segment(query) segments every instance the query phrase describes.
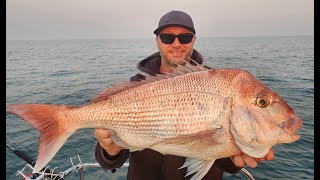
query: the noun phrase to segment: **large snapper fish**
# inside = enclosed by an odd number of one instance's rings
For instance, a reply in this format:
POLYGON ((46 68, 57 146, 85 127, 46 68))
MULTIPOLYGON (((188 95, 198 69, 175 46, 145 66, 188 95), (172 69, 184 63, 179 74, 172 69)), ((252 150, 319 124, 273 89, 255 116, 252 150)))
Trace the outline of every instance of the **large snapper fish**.
POLYGON ((33 172, 41 170, 54 156, 66 141, 77 129, 86 128, 104 128, 112 130, 112 138, 116 144, 131 151, 136 151, 149 148, 161 153, 187 157, 186 163, 180 168, 187 168, 187 176, 196 172, 192 179, 200 179, 207 174, 216 159, 233 156, 243 152, 253 157, 260 158, 266 155, 270 148, 276 144, 293 142, 299 140, 300 136, 295 133, 301 127, 302 121, 282 98, 246 71, 235 69, 208 69, 200 65, 193 66, 185 61, 184 65, 178 65, 174 71, 165 75, 150 76, 139 82, 124 82, 104 90, 88 104, 76 106, 41 104, 13 104, 7 106, 7 112, 18 115, 41 132, 37 160, 33 172))

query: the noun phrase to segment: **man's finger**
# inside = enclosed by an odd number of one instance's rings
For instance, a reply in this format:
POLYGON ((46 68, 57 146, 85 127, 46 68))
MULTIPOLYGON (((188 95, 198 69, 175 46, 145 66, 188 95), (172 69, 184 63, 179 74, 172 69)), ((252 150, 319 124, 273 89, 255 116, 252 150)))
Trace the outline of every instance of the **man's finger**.
POLYGON ((231 159, 233 162, 235 166, 239 167, 243 167, 245 165, 243 160, 241 156, 242 155, 236 155, 231 158, 231 159))
POLYGON ((95 128, 94 133, 97 138, 110 138, 111 135, 110 130, 104 129, 96 129, 95 128))
POLYGON ((268 160, 270 160, 268 161, 273 160, 274 156, 274 152, 271 148, 270 150, 265 157, 267 161, 268 160))
POLYGON ((242 154, 242 158, 246 165, 250 168, 256 168, 257 164, 257 160, 256 162, 255 158, 249 156, 245 154, 242 154))
POLYGON ((265 157, 261 157, 263 158, 255 158, 257 162, 261 162, 265 160, 265 157))

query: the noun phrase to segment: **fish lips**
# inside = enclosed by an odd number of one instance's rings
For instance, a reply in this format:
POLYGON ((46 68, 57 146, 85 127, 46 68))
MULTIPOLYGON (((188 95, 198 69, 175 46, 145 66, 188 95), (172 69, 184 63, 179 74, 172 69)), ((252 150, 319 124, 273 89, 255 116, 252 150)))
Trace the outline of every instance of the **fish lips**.
POLYGON ((300 137, 301 136, 297 135, 297 131, 299 130, 302 125, 302 120, 297 116, 293 116, 292 118, 277 125, 280 128, 292 137, 294 141, 296 141, 300 139, 300 137))

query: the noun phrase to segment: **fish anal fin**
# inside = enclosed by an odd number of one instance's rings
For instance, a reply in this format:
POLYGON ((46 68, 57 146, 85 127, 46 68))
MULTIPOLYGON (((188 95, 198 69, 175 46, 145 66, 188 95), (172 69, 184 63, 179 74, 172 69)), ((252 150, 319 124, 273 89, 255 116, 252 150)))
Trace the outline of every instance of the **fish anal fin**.
POLYGON ((208 172, 214 163, 216 159, 204 160, 192 158, 186 158, 186 160, 183 166, 178 169, 187 168, 187 174, 184 176, 186 177, 190 175, 194 174, 191 178, 190 180, 201 180, 208 172))

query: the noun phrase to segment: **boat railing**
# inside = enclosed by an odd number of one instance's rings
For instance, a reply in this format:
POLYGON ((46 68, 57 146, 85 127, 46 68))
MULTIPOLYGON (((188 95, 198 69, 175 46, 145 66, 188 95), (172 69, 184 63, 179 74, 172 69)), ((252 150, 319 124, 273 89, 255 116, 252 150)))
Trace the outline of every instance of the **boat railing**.
MULTIPOLYGON (((80 180, 84 180, 84 170, 87 168, 101 168, 101 166, 97 163, 83 163, 78 153, 75 157, 70 157, 71 167, 70 167, 63 171, 60 170, 60 168, 56 167, 53 168, 49 166, 47 166, 38 172, 33 173, 33 166, 35 165, 35 161, 31 158, 22 152, 13 148, 10 145, 6 144, 7 149, 11 150, 13 153, 23 160, 27 162, 27 164, 19 171, 17 171, 16 175, 21 177, 25 180, 63 180, 73 171, 74 171, 80 175, 80 180), (31 169, 31 174, 30 172, 31 169)), ((254 180, 254 177, 244 168, 242 168, 241 171, 249 180, 254 180)), ((125 162, 121 167, 121 168, 125 168, 129 167, 129 163, 125 162)), ((113 172, 117 171, 114 169, 110 171, 113 172)))
MULTIPOLYGON (((42 170, 38 172, 33 173, 29 173, 30 170, 33 171, 33 166, 29 164, 27 164, 19 171, 17 171, 16 175, 22 177, 26 180, 43 180, 41 179, 50 180, 60 180, 65 179, 65 177, 69 175, 72 171, 74 171, 80 175, 80 180, 84 180, 84 170, 87 168, 100 168, 101 166, 97 163, 83 163, 78 153, 75 157, 70 157, 71 167, 67 168, 66 170, 62 171, 57 167, 52 168, 49 166, 47 166, 42 170), (75 158, 79 162, 75 163, 75 158)), ((129 166, 129 163, 125 163, 121 166, 125 168, 129 166)))

